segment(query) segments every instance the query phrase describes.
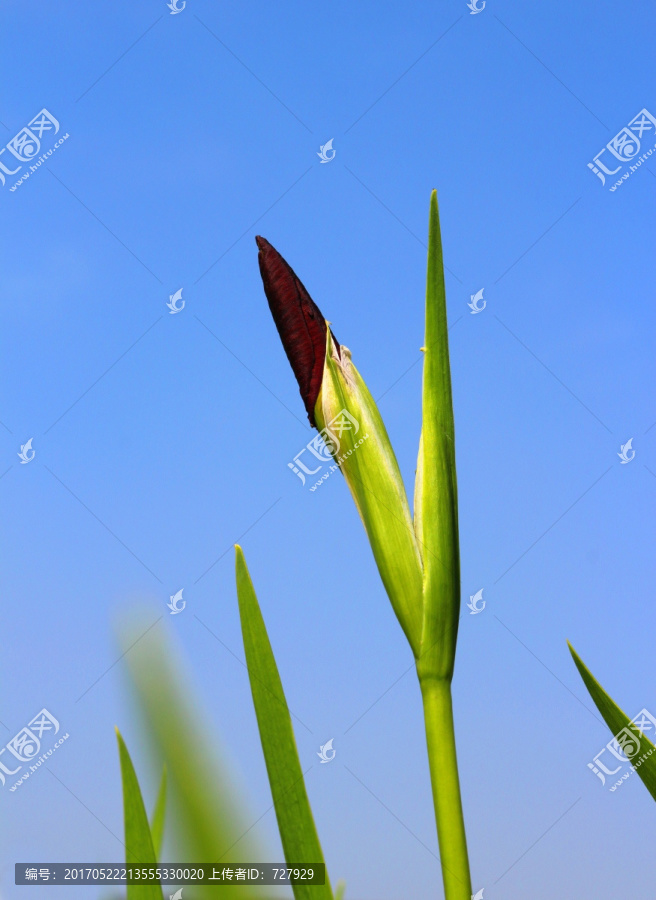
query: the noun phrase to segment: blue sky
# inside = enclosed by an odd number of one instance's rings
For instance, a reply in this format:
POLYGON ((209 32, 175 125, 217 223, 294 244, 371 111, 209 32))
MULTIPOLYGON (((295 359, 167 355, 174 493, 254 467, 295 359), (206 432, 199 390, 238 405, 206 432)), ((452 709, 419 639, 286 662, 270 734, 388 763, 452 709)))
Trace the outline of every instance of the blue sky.
MULTIPOLYGON (((608 740, 568 655, 567 638, 628 714, 656 707, 648 660, 653 627, 653 505, 656 492, 654 373, 653 233, 656 166, 649 160, 611 192, 631 164, 605 152, 601 159, 618 173, 602 184, 586 165, 645 108, 656 116, 653 60, 643 36, 653 31, 654 13, 646 6, 527 4, 491 0, 475 15, 465 3, 236 5, 226 8, 195 0, 174 16, 165 3, 5 3, 1 130, 7 143, 44 108, 59 122, 59 134, 43 133, 40 154, 70 135, 16 190, 18 159, 0 191, 3 328, 2 480, 5 569, 1 719, 7 741, 46 706, 71 737, 39 774, 12 793, 2 788, 3 898, 35 896, 39 889, 12 886, 15 860, 120 860, 121 806, 113 726, 122 727, 151 802, 156 781, 132 704, 116 634, 139 610, 177 645, 255 821, 271 804, 244 667, 242 654, 230 547, 238 539, 246 553, 291 707, 310 728, 296 736, 332 879, 345 877, 352 900, 442 896, 418 689, 407 645, 389 607, 345 483, 336 475, 311 494, 286 467, 312 436, 262 291, 253 236, 264 234, 294 266, 379 400, 408 488, 412 489, 419 431, 425 247, 430 189, 439 191, 445 257, 456 421, 464 601, 481 588, 487 606, 475 616, 463 605, 454 690, 462 783, 474 885, 489 900, 637 894, 653 872, 654 804, 636 777, 609 794, 585 766, 608 740), (333 737, 336 760, 319 766, 315 751, 333 737), (188 607, 172 617, 165 603, 182 587, 188 607), (165 303, 181 287, 185 307, 173 316, 165 303), (336 157, 324 165, 316 153, 331 138, 336 157), (622 465, 617 452, 631 437, 635 458, 622 465), (24 465, 16 454, 30 437, 35 457, 24 465), (486 307, 474 315, 467 303, 482 288, 486 307)), ((272 859, 282 857, 271 811, 254 828, 272 859)))

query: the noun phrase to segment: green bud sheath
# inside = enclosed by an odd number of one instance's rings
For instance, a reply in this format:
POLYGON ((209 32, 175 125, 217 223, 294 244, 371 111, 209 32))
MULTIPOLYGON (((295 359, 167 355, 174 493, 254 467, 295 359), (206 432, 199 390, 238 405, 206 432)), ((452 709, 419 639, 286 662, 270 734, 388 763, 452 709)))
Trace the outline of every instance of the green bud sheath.
POLYGON ((321 387, 314 411, 316 423, 348 484, 367 533, 380 575, 395 612, 415 655, 419 653, 422 624, 422 566, 405 489, 394 452, 378 409, 366 385, 353 363, 348 348, 338 345, 328 329, 327 334, 327 348, 321 387))

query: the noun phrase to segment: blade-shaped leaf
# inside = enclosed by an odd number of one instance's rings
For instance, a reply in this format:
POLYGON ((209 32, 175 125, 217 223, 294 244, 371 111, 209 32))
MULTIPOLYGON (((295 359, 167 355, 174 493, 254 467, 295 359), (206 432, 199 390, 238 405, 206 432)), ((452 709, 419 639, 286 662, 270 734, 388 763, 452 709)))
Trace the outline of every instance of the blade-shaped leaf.
POLYGON ((418 667, 420 674, 449 679, 453 672, 459 614, 460 590, 457 494, 455 455, 455 435, 450 372, 445 288, 437 193, 433 190, 430 203, 423 386, 423 418, 415 493, 415 526, 424 568, 422 649, 418 667))
MULTIPOLYGON (((195 691, 187 683, 172 647, 155 630, 144 637, 145 627, 135 624, 122 641, 125 648, 134 647, 126 657, 140 706, 141 716, 157 757, 165 761, 172 814, 171 838, 185 863, 208 863, 227 864, 257 862, 271 856, 255 843, 249 827, 255 819, 234 789, 235 773, 228 769, 219 754, 215 737, 209 735, 206 725, 210 717, 199 709, 194 701, 195 691)), ((244 884, 228 884, 220 887, 226 899, 253 900, 257 892, 244 884)), ((196 885, 193 895, 201 900, 212 900, 217 893, 214 885, 196 885)))
POLYGON ((156 858, 160 859, 165 823, 166 804, 167 774, 166 766, 164 764, 157 797, 151 821, 151 832, 156 858))
MULTIPOLYGON (((289 712, 279 674, 262 615, 241 548, 236 545, 236 580, 243 639, 253 699, 264 756, 285 857, 287 864, 307 864, 324 862, 305 786, 289 712)), ((293 886, 295 900, 333 899, 327 873, 324 887, 297 884, 293 886)))
MULTIPOLYGON (((602 687, 582 661, 572 646, 568 643, 570 652, 587 689, 614 737, 628 727, 632 720, 622 711, 602 687)), ((656 799, 656 749, 644 734, 640 733, 639 738, 639 751, 629 760, 654 799, 656 799)), ((634 725, 630 730, 637 738, 636 729, 634 725)))
MULTIPOLYGON (((126 862, 146 866, 155 865, 157 861, 149 824, 140 788, 134 768, 126 746, 120 732, 116 729, 119 752, 123 790, 125 839, 126 851, 126 862)), ((158 884, 127 885, 127 900, 162 900, 162 890, 158 884)))

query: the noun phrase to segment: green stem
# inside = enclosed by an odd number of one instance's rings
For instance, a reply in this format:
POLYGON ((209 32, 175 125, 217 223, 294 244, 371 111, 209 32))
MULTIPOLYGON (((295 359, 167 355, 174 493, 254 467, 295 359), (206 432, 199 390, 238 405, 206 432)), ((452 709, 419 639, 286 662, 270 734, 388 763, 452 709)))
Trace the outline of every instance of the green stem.
POLYGON ((445 900, 471 900, 471 882, 458 774, 450 681, 425 677, 420 679, 423 703, 430 771, 444 886, 445 900))

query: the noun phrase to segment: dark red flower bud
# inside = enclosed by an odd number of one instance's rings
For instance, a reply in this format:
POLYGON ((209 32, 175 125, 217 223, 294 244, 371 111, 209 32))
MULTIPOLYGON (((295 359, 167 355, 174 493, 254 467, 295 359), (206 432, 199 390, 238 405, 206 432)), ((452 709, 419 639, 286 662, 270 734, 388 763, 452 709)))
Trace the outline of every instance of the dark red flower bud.
POLYGON ((282 256, 263 238, 257 235, 256 240, 259 251, 258 258, 264 289, 273 318, 288 358, 299 385, 300 391, 311 426, 316 427, 314 412, 322 381, 326 351, 327 327, 324 317, 300 280, 282 256))

